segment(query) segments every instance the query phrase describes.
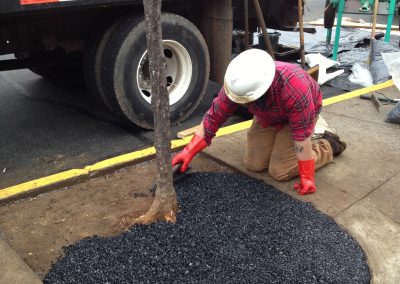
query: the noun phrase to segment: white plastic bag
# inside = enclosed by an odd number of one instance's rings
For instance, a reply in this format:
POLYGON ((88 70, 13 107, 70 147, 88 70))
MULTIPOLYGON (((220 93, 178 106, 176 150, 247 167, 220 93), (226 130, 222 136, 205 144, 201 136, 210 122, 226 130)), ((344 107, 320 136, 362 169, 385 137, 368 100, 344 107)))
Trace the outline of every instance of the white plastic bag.
POLYGON ((357 62, 352 66, 351 70, 352 72, 349 76, 349 80, 353 83, 366 87, 373 85, 373 81, 372 76, 368 68, 368 64, 364 62, 357 62))
POLYGON ((392 53, 382 53, 382 57, 384 62, 386 65, 394 83, 398 90, 400 91, 400 52, 394 52, 392 53))

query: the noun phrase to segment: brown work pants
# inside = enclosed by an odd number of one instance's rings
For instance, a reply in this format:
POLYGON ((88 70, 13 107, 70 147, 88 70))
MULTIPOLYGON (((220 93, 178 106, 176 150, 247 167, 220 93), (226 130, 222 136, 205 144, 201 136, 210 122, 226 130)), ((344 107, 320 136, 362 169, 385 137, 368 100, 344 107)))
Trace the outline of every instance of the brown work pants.
MULTIPOLYGON (((287 123, 282 129, 278 130, 272 126, 264 128, 256 122, 254 118, 251 126, 247 134, 247 147, 244 160, 244 164, 247 169, 252 171, 261 172, 268 169, 271 177, 278 181, 285 181, 298 176, 298 162, 294 147, 294 142, 291 137, 290 127, 287 123)), ((332 149, 328 141, 324 139, 312 140, 312 154, 315 161, 315 170, 319 169, 332 161, 333 157, 332 149)))

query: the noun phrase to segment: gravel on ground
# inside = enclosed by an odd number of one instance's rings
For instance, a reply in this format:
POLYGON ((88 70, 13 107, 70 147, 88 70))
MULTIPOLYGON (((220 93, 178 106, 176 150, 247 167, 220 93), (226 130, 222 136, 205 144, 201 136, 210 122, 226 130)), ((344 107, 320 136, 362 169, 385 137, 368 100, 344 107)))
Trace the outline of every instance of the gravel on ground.
POLYGON ((65 256, 54 264, 45 278, 43 283, 221 283, 370 283, 370 273, 364 253, 356 241, 329 217, 316 210, 312 205, 298 201, 265 183, 239 174, 211 173, 196 173, 179 180, 175 185, 181 210, 176 224, 161 222, 146 226, 136 226, 116 237, 95 237, 84 239, 65 249, 65 256))

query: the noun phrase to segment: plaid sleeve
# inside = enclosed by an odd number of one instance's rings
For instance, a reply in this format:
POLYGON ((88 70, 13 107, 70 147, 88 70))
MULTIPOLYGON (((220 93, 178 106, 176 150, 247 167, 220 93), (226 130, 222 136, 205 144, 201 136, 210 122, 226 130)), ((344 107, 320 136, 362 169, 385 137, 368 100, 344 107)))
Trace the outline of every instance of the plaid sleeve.
POLYGON ((213 101, 211 106, 204 116, 203 120, 203 124, 205 135, 204 139, 210 146, 212 138, 213 138, 220 127, 228 118, 239 106, 234 102, 229 99, 226 94, 224 88, 221 89, 218 95, 213 101))
POLYGON ((322 94, 309 82, 308 78, 303 78, 300 76, 293 76, 288 79, 282 90, 284 93, 286 98, 284 102, 286 111, 287 111, 291 128, 291 135, 294 141, 303 141, 312 135, 314 127, 314 123, 315 119, 318 114, 320 106, 314 104, 321 100, 322 100, 322 94))

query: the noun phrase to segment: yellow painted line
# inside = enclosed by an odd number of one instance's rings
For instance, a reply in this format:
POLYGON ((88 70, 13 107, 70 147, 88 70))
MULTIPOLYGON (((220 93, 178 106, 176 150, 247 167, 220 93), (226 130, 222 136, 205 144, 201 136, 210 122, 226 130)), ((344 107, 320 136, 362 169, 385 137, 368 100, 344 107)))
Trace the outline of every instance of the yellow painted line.
POLYGON ((102 161, 85 167, 84 169, 85 169, 89 172, 93 172, 104 169, 116 166, 143 158, 153 155, 157 152, 156 151, 154 147, 150 147, 142 150, 122 155, 105 160, 102 161))
POLYGON ((219 137, 231 134, 237 132, 247 129, 251 126, 252 120, 248 120, 248 121, 241 122, 239 123, 224 127, 218 130, 218 131, 216 134, 217 137, 219 137))
MULTIPOLYGON (((75 179, 79 177, 84 177, 94 172, 107 169, 130 163, 156 154, 155 147, 150 147, 145 149, 122 155, 105 160, 99 162, 81 169, 74 169, 23 183, 0 190, 0 201, 8 199, 12 197, 27 193, 34 190, 40 189, 45 187, 75 179)), ((175 149, 186 145, 191 141, 191 136, 180 139, 171 141, 171 149, 175 149)))
MULTIPOLYGON (((156 152, 154 147, 150 147, 145 149, 122 155, 98 162, 92 165, 89 165, 82 169, 74 169, 63 172, 20 184, 0 190, 0 201, 38 189, 75 179, 79 177, 85 177, 95 172, 119 166, 155 155, 156 152)), ((331 98, 323 100, 323 105, 325 106, 353 98, 358 96, 389 87, 394 85, 392 80, 391 80, 384 83, 361 89, 331 98)), ((231 134, 248 129, 251 126, 252 120, 249 120, 222 128, 217 132, 216 136, 219 137, 231 134)), ((176 149, 187 145, 193 136, 189 136, 181 139, 171 141, 171 149, 176 149)))
MULTIPOLYGON (((122 165, 127 163, 145 158, 156 154, 156 151, 154 147, 150 147, 142 150, 137 151, 108 159, 97 163, 93 165, 85 166, 87 167, 83 168, 89 172, 94 172, 105 169, 122 165)), ((191 136, 183 138, 185 139, 173 140, 171 142, 171 149, 175 149, 186 145, 190 142, 191 136)))
POLYGON ((84 176, 88 174, 85 170, 81 169, 75 169, 69 170, 64 172, 41 178, 31 181, 20 184, 0 190, 0 201, 5 199, 25 193, 29 192, 36 189, 42 188, 65 181, 73 179, 84 176))
POLYGON ((383 89, 389 87, 393 86, 394 84, 392 80, 390 80, 383 83, 364 88, 360 89, 340 95, 330 98, 324 99, 323 102, 323 106, 326 106, 332 104, 350 99, 356 97, 360 96, 360 95, 383 89))

